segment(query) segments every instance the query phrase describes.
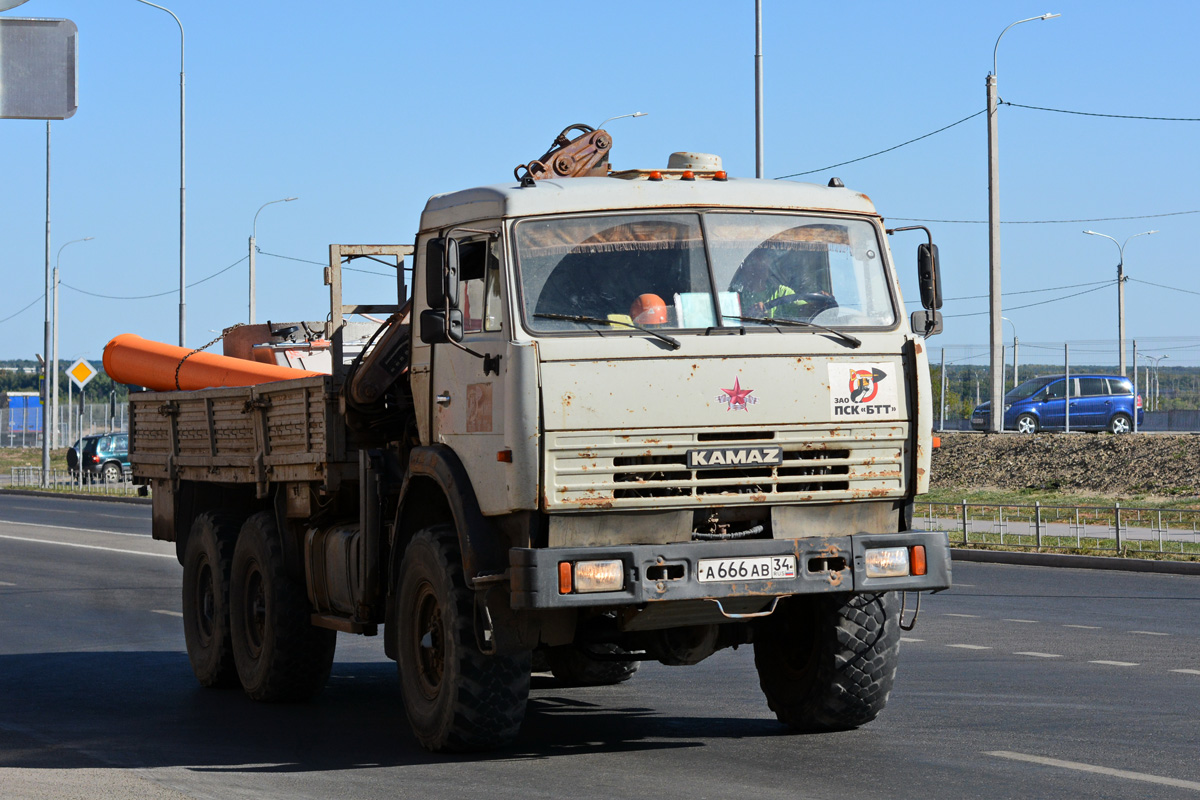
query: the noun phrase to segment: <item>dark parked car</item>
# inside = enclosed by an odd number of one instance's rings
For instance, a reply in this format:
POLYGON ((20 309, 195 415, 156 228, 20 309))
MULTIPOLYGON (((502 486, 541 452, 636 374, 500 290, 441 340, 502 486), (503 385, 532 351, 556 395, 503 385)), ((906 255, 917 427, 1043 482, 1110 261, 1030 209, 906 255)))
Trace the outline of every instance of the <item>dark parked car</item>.
POLYGON ((129 470, 128 437, 127 432, 116 432, 108 434, 84 436, 69 449, 67 456, 68 467, 73 477, 78 477, 81 452, 85 480, 101 480, 107 483, 114 483, 122 481, 129 470))
MULTIPOLYGON (((1135 412, 1139 427, 1144 419, 1141 396, 1135 394, 1131 380, 1120 376, 1083 374, 1070 376, 1069 425, 1071 430, 1107 430, 1114 433, 1127 433, 1133 430, 1135 412)), ((1068 425, 1067 382, 1063 375, 1038 377, 1024 382, 1006 394, 1003 424, 1004 429, 1028 433, 1044 430, 1064 430, 1068 425)), ((971 420, 972 429, 990 430, 991 403, 986 401, 974 409, 971 420)))

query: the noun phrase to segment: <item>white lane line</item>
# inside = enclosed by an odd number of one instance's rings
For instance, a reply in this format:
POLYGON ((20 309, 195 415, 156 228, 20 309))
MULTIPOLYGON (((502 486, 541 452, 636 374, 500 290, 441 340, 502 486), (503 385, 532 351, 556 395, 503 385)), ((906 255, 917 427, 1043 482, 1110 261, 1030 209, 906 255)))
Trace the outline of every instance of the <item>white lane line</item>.
POLYGON ((1135 662, 1130 662, 1106 660, 1093 660, 1088 662, 1093 664, 1117 666, 1128 667, 1138 666, 1139 664, 1135 662))
POLYGON ((95 545, 82 544, 13 536, 0 534, 1 539, 79 548, 105 551, 118 553, 174 559, 176 556, 172 554, 146 552, 106 547, 95 545))
POLYGON ((10 587, 14 587, 17 585, 16 584, 8 582, 0 581, 0 586, 10 587))
POLYGON ((1099 626, 1093 626, 1073 624, 1065 624, 1064 627, 1079 629, 1092 630, 1098 630, 1103 629, 1099 626))
POLYGON ((1014 655, 1042 658, 1060 658, 1062 655, 1039 652, 1029 651, 1017 652, 1014 655))
POLYGON ((944 616, 952 617, 965 618, 979 618, 979 615, 968 614, 952 613, 945 613, 944 616))
POLYGON ((87 533, 94 533, 124 536, 135 536, 146 538, 148 534, 140 533, 133 533, 96 529, 72 527, 50 525, 46 524, 22 522, 6 520, 0 520, 0 525, 9 525, 41 528, 53 530, 87 533))
POLYGON ((1169 636, 1170 634, 1164 632, 1160 632, 1137 630, 1129 631, 1129 633, 1133 634, 1155 636, 1169 636))
POLYGON ((1082 763, 1006 751, 985 751, 984 755, 1042 765, 1056 767, 1150 783, 1200 791, 1200 782, 1196 782, 1082 763))
POLYGON ((150 613, 153 613, 177 617, 181 617, 183 616, 182 612, 168 610, 156 609, 152 609, 150 613))
POLYGON ((1002 621, 1017 623, 1028 624, 1037 624, 1038 620, 1020 619, 1003 619, 1002 621))
POLYGON ((900 642, 924 642, 924 639, 908 637, 900 637, 900 642))
POLYGON ((975 584, 970 584, 960 583, 956 581, 952 584, 954 588, 975 588, 975 584))
POLYGON ((947 647, 971 650, 988 650, 993 648, 987 646, 983 646, 967 644, 948 644, 947 647))
POLYGON ((1200 675, 1200 670, 1190 669, 1175 669, 1170 672, 1178 673, 1196 675, 1200 675))

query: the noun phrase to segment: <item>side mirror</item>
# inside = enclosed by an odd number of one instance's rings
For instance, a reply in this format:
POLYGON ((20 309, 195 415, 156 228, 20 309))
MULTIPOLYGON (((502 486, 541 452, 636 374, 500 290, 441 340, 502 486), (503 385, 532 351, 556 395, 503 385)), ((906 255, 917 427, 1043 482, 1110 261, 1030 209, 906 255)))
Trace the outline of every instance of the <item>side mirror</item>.
POLYGON ((420 336, 422 343, 433 344, 453 342, 461 342, 463 338, 464 326, 462 311, 455 309, 450 309, 448 317, 444 309, 425 309, 420 316, 420 336))
POLYGON ((943 330, 943 319, 940 311, 933 309, 913 311, 910 320, 913 332, 926 338, 933 335, 940 334, 943 330))
POLYGON ((458 241, 452 238, 439 237, 430 240, 426 247, 425 279, 426 285, 426 303, 432 309, 443 309, 448 305, 452 310, 459 307, 459 278, 460 274, 458 241))
POLYGON ((938 249, 935 244, 927 243, 918 245, 918 275, 922 306, 926 309, 937 310, 943 306, 942 297, 938 249))

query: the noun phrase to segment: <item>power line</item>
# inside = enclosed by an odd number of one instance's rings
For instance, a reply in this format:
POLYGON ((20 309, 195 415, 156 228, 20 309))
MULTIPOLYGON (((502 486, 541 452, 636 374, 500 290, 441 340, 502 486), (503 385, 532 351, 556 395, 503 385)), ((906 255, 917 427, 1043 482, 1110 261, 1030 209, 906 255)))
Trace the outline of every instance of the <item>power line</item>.
MULTIPOLYGON (((1200 209, 1194 210, 1171 212, 1156 214, 1099 218, 1071 219, 1001 221, 1001 224, 1045 224, 1084 223, 1110 221, 1149 219, 1194 214, 1200 213, 1200 209)), ((938 219, 889 217, 888 220, 952 224, 987 224, 989 220, 938 219)))
POLYGON ((0 323, 6 322, 14 318, 35 305, 46 297, 44 292, 23 308, 7 317, 0 319, 0 323))
MULTIPOLYGON (((96 293, 78 288, 61 281, 60 285, 82 294, 103 299, 130 300, 150 299, 175 294, 179 290, 171 290, 153 294, 138 296, 115 296, 96 293)), ((228 271, 249 258, 247 255, 225 268, 193 283, 187 284, 187 288, 198 286, 228 271)))
MULTIPOLYGON (((328 266, 325 262, 321 262, 278 254, 270 253, 259 250, 260 254, 293 261, 321 266, 328 266)), ((373 271, 343 266, 342 270, 362 273, 375 276, 391 278, 395 276, 383 273, 373 272, 373 271)))
POLYGON ((1138 279, 1127 277, 1127 280, 1143 284, 1165 289, 1172 291, 1180 292, 1195 295, 1200 295, 1200 292, 1199 292, 1167 286, 1138 279))
POLYGON ((902 143, 874 153, 817 169, 780 176, 775 180, 781 180, 815 173, 854 163, 887 153, 937 134, 954 127, 982 114, 986 113, 987 109, 985 108, 960 120, 928 133, 902 143))
MULTIPOLYGON (((1109 280, 1054 287, 1007 292, 1002 292, 1002 296, 1008 296, 1037 293, 1090 286, 1107 285, 1115 281, 1109 278, 1109 280)), ((989 298, 991 295, 976 295, 974 296, 968 296, 949 298, 943 298, 946 302, 989 298)), ((918 300, 906 301, 906 305, 922 302, 918 300)))
MULTIPOLYGON (((1105 284, 1094 288, 1056 298, 1029 304, 1007 308, 1006 311, 1013 311, 1047 304, 1057 302, 1101 290, 1107 286, 1109 282, 1105 282, 1105 284)), ((975 312, 963 314, 945 315, 946 318, 968 317, 985 315, 990 313, 990 311, 975 312)))
POLYGON ((1020 108, 1050 112, 1084 116, 1139 120, 1187 122, 1200 122, 1200 118, 1176 118, 1098 113, 1066 110, 1025 105, 1003 101, 999 104, 1020 108))

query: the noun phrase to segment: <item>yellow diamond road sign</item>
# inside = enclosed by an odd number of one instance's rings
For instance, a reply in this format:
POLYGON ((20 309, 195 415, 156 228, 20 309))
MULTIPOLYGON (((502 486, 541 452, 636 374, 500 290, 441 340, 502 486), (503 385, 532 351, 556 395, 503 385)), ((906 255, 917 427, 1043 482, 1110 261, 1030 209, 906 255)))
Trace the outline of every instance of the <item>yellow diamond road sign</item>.
POLYGON ((85 360, 81 359, 68 368, 67 373, 75 385, 81 389, 94 377, 98 374, 98 370, 85 360))

